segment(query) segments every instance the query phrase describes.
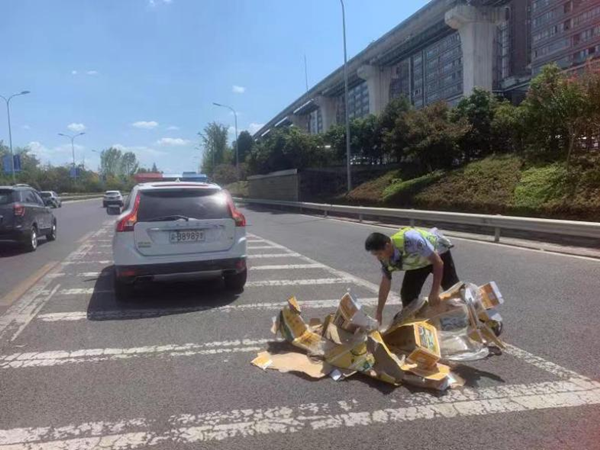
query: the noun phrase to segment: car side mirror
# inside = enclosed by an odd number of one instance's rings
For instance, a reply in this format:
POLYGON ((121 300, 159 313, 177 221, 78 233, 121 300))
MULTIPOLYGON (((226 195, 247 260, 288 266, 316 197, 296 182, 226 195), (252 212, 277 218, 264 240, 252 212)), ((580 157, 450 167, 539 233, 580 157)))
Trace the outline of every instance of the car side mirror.
POLYGON ((121 207, 117 205, 109 205, 106 210, 108 215, 120 215, 121 213, 121 207))

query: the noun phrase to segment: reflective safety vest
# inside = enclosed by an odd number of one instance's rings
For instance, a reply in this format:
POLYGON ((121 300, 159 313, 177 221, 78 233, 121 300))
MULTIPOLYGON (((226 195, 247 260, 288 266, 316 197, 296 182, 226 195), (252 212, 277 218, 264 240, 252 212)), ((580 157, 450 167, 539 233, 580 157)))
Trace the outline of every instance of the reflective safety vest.
POLYGON ((396 267, 388 263, 388 270, 391 272, 398 270, 403 270, 403 271, 419 269, 431 265, 431 262, 427 258, 415 253, 407 253, 405 246, 405 233, 412 230, 417 232, 433 246, 434 250, 438 251, 438 246, 440 238, 439 236, 426 230, 414 227, 407 227, 402 229, 391 237, 393 245, 401 252, 402 258, 402 267, 396 267))

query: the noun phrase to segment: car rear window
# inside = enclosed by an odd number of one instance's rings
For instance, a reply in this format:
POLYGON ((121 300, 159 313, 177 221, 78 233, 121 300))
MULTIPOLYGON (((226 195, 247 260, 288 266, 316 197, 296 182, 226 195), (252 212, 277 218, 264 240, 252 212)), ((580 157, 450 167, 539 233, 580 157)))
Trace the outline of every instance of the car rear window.
POLYGON ((138 221, 142 222, 161 217, 176 215, 180 215, 195 219, 215 219, 232 218, 224 195, 221 190, 207 189, 183 189, 181 190, 167 190, 142 192, 138 212, 138 221))
POLYGON ((4 205, 9 204, 14 202, 14 192, 13 190, 9 190, 3 189, 5 190, 0 190, 0 205, 4 205))
POLYGON ((41 197, 45 198, 49 198, 53 195, 51 193, 47 192, 42 192, 40 193, 41 197))

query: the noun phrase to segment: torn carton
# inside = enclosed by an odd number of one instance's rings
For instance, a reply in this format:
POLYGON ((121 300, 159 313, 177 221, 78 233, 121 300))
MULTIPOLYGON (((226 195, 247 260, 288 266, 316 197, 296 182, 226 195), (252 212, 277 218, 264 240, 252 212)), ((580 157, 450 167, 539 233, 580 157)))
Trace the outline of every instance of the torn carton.
POLYGON ((434 326, 424 321, 414 321, 406 323, 394 325, 388 330, 383 335, 385 343, 389 346, 407 353, 407 361, 416 363, 425 368, 433 367, 441 357, 439 342, 436 330, 434 326))
POLYGON ((375 362, 374 356, 368 351, 366 342, 361 342, 357 344, 343 345, 337 345, 326 352, 325 357, 326 362, 338 368, 347 370, 365 372, 372 368, 375 362))
POLYGON ((336 326, 346 331, 353 333, 360 329, 367 331, 372 331, 378 329, 378 322, 369 316, 362 310, 362 306, 356 298, 349 293, 346 293, 341 300, 332 322, 336 326))
POLYGON ((294 296, 288 300, 288 304, 282 309, 279 319, 279 330, 285 339, 295 346, 305 350, 314 355, 324 355, 326 341, 318 334, 310 330, 304 321, 301 316, 301 310, 294 296))
POLYGON ((367 341, 367 349, 374 357, 375 363, 372 369, 366 374, 391 384, 399 385, 404 378, 404 371, 402 368, 405 362, 405 356, 392 353, 384 341, 380 333, 376 331, 369 334, 367 341))
POLYGON ((281 354, 272 354, 266 351, 260 353, 251 363, 264 370, 269 369, 277 370, 281 372, 297 372, 305 374, 313 378, 318 379, 327 376, 332 369, 328 364, 321 360, 312 359, 304 354, 296 352, 292 352, 281 354))
POLYGON ((496 283, 492 281, 479 287, 479 292, 481 296, 481 302, 483 306, 486 310, 494 308, 505 302, 500 292, 496 283))

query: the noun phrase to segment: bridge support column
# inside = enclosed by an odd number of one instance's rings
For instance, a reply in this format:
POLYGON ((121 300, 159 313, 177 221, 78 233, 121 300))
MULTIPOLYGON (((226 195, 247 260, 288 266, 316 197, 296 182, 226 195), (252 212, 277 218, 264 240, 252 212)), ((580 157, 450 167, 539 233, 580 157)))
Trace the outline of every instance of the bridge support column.
POLYGON ((389 102, 389 93, 392 71, 390 67, 368 65, 364 65, 359 68, 357 72, 358 76, 366 81, 367 83, 369 95, 369 112, 372 114, 378 114, 382 112, 385 107, 389 102))
POLYGON ((315 101, 321 110, 322 119, 323 127, 323 132, 326 132, 329 128, 337 123, 336 114, 337 116, 337 102, 336 98, 332 97, 318 96, 315 101))
POLYGON ((477 87, 492 91, 494 79, 494 58, 495 52, 494 43, 498 25, 502 20, 502 9, 493 7, 478 7, 466 5, 458 5, 446 13, 445 18, 447 24, 458 31, 460 35, 463 57, 463 91, 465 96, 470 95, 473 89, 477 87))

